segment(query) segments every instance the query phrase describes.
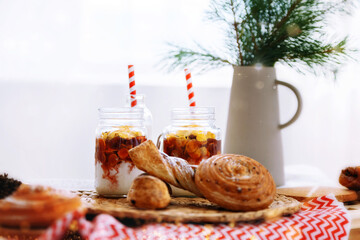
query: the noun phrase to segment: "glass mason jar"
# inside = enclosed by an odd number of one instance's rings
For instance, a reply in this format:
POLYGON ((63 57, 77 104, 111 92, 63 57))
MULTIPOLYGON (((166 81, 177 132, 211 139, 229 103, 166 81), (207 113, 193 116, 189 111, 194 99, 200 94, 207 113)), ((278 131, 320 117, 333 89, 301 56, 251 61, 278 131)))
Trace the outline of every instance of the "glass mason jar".
POLYGON ((162 136, 163 140, 162 144, 163 146, 163 151, 170 156, 173 156, 185 159, 192 165, 198 165, 202 160, 221 153, 221 134, 220 129, 215 126, 215 107, 190 107, 188 108, 176 108, 172 110, 172 124, 164 129, 162 136))
POLYGON ((99 123, 96 132, 95 168, 95 188, 98 194, 103 196, 112 197, 121 196, 127 194, 132 182, 142 171, 136 168, 132 162, 128 154, 128 150, 147 140, 147 130, 144 124, 144 108, 139 108, 124 107, 120 108, 99 108, 99 123))
MULTIPOLYGON (((152 127, 153 121, 151 112, 147 107, 145 103, 145 95, 141 94, 138 94, 134 96, 137 101, 137 103, 136 107, 139 107, 144 109, 144 124, 147 129, 147 139, 152 139, 152 127)), ((131 101, 131 96, 130 94, 125 96, 126 103, 125 107, 130 107, 131 101)))
MULTIPOLYGON (((158 148, 162 147, 162 151, 168 155, 178 157, 186 160, 192 165, 199 165, 202 160, 221 153, 221 134, 220 129, 215 126, 215 107, 189 107, 187 108, 174 108, 172 111, 172 122, 170 126, 166 127, 158 139, 158 148)), ((189 192, 172 186, 172 191, 174 196, 183 196, 194 195, 189 192)))

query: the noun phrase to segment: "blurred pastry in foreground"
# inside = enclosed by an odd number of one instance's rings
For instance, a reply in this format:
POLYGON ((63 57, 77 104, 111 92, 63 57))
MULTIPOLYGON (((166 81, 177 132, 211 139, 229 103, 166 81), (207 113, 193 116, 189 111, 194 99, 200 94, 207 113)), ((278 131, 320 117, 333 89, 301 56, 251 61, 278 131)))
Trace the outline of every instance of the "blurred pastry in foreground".
POLYGON ((349 189, 359 191, 360 189, 360 166, 355 166, 357 167, 348 167, 342 170, 339 179, 339 183, 349 189))
POLYGON ((85 211, 80 198, 66 191, 54 189, 50 187, 22 184, 13 194, 1 200, 0 201, 0 237, 7 233, 11 238, 31 239, 31 235, 36 235, 47 228, 56 220, 62 217, 66 214, 77 210, 81 212, 85 211))
POLYGON ((153 176, 149 175, 141 175, 135 178, 127 195, 128 201, 133 205, 138 208, 149 209, 159 209, 167 207, 169 204, 171 199, 169 191, 170 188, 166 185, 166 183, 159 179, 153 176))
POLYGON ((195 180, 197 186, 203 195, 209 200, 227 209, 237 211, 253 211, 263 209, 267 207, 273 202, 276 192, 276 186, 272 177, 266 168, 258 162, 246 156, 231 154, 221 154, 202 161, 196 171, 195 180))

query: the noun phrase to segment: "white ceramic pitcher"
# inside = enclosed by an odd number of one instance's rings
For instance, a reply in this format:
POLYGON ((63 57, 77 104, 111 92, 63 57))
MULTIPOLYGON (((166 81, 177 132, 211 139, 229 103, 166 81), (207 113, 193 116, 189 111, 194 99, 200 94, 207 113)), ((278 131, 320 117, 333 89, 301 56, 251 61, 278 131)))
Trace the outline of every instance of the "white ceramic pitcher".
POLYGON ((281 133, 281 129, 286 127, 293 123, 298 117, 301 111, 302 105, 301 97, 297 89, 293 86, 287 83, 276 80, 275 67, 252 67, 234 66, 234 72, 230 100, 227 126, 224 149, 224 153, 232 153, 246 155, 258 161, 262 164, 269 170, 278 186, 284 184, 284 168, 281 133), (280 125, 279 118, 279 105, 277 85, 282 85, 292 90, 296 96, 298 101, 298 107, 294 116, 286 123, 280 125))

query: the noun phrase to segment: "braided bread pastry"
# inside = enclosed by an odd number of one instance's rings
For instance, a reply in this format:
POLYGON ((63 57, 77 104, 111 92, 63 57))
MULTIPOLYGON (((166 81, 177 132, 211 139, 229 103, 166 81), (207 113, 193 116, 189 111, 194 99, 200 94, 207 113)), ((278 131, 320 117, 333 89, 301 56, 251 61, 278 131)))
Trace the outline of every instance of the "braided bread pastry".
POLYGON ((197 189, 195 182, 195 172, 193 168, 188 164, 186 160, 179 158, 174 157, 170 157, 164 153, 160 153, 157 148, 151 140, 149 140, 129 150, 129 155, 136 167, 145 172, 149 174, 159 178, 164 181, 176 187, 187 190, 193 193, 198 196, 202 196, 201 192, 197 189))
POLYGON ((202 161, 197 169, 195 177, 196 185, 204 196, 209 200, 227 209, 238 211, 247 211, 264 209, 272 203, 274 199, 276 191, 276 186, 272 177, 266 168, 258 162, 246 156, 231 154, 222 154, 213 156, 212 157, 202 161))

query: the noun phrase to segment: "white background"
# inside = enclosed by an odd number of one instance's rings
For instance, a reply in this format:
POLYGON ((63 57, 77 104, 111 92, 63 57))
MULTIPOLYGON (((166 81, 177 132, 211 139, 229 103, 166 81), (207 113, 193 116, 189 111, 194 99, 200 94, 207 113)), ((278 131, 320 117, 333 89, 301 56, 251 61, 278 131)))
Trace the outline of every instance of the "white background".
MULTIPOLYGON (((158 135, 164 127, 170 124, 170 111, 172 107, 186 106, 187 100, 183 71, 165 72, 159 62, 166 50, 166 41, 188 46, 194 40, 215 48, 221 39, 218 29, 204 20, 204 10, 208 4, 208 0, 187 0, 177 1, 155 0, 150 1, 112 0, 27 0, 0 0, 0 172, 7 172, 20 179, 49 178, 69 178, 92 179, 94 174, 94 133, 97 123, 97 108, 104 106, 121 106, 128 91, 127 64, 134 64, 138 93, 147 94, 146 102, 154 116, 154 135, 158 135)), ((349 61, 341 66, 335 82, 332 74, 326 76, 302 75, 286 66, 276 65, 278 78, 296 86, 302 94, 304 105, 303 111, 298 121, 282 131, 286 169, 316 169, 324 174, 323 178, 316 179, 320 184, 326 176, 329 183, 336 184, 341 167, 360 164, 360 95, 359 62, 349 61)), ((193 74, 193 83, 198 106, 216 106, 217 125, 225 134, 227 111, 232 75, 231 66, 200 74, 193 74)), ((331 22, 329 29, 336 37, 351 33, 351 45, 360 48, 360 15, 357 9, 352 17, 338 17, 331 22)), ((286 122, 295 111, 296 99, 289 90, 280 87, 280 99, 281 121, 286 122)))

